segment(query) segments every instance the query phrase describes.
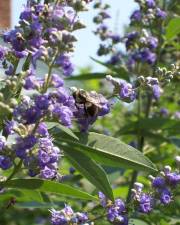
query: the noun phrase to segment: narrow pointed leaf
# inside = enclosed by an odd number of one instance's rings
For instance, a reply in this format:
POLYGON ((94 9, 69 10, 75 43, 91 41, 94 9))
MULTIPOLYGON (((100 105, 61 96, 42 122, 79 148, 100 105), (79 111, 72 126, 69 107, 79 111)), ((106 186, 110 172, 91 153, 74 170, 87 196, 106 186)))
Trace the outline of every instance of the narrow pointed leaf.
POLYGON ((66 153, 67 157, 74 167, 82 174, 94 185, 108 197, 109 199, 114 200, 113 193, 108 179, 105 172, 101 166, 99 165, 93 160, 87 156, 82 152, 78 150, 74 151, 71 147, 69 148, 64 147, 65 155, 66 153))
POLYGON ((97 162, 103 164, 101 165, 106 165, 114 167, 124 168, 128 168, 137 170, 150 171, 156 171, 156 168, 150 160, 146 157, 139 151, 132 147, 120 141, 119 139, 111 137, 96 133, 90 132, 92 133, 84 134, 76 134, 79 138, 79 142, 73 141, 73 140, 66 137, 59 136, 55 138, 55 142, 56 144, 61 146, 62 150, 63 148, 63 144, 65 145, 69 145, 72 149, 77 150, 83 151, 86 155, 93 159, 97 162))
POLYGON ((63 184, 53 181, 44 180, 40 179, 14 179, 1 184, 1 186, 11 188, 23 189, 28 190, 36 190, 42 192, 48 193, 61 194, 61 195, 76 198, 86 200, 97 200, 96 197, 93 196, 85 192, 79 190, 75 188, 68 185, 63 184))

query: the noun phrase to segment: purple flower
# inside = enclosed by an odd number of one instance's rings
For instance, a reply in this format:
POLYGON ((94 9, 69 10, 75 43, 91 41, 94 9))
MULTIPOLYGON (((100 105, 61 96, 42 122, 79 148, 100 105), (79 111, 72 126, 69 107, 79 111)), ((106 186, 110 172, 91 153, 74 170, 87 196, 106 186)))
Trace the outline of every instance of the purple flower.
POLYGON ((105 208, 107 203, 107 199, 105 195, 101 192, 98 193, 99 200, 101 205, 105 208))
POLYGON ((20 18, 22 20, 30 21, 29 20, 31 19, 32 15, 31 9, 28 7, 26 7, 22 13, 21 11, 20 18))
POLYGON ((114 54, 107 63, 113 65, 115 65, 120 62, 121 58, 121 54, 119 53, 115 54, 114 54))
POLYGON ((40 123, 37 129, 37 133, 40 135, 46 137, 44 136, 49 136, 48 129, 46 124, 42 122, 43 123, 40 123))
POLYGON ((121 40, 120 36, 117 34, 111 34, 109 37, 111 38, 113 43, 115 44, 120 42, 121 40))
POLYGON ((31 107, 24 112, 24 117, 22 118, 24 118, 26 122, 25 123, 29 124, 33 124, 37 122, 37 120, 39 120, 42 114, 41 115, 41 110, 35 106, 33 106, 31 107))
POLYGON ((130 18, 132 21, 140 21, 142 19, 142 15, 140 10, 135 10, 132 14, 130 18))
POLYGON ((88 219, 87 213, 82 213, 78 212, 77 214, 76 212, 76 217, 78 221, 78 223, 83 224, 81 223, 85 223, 88 219))
POLYGON ((133 90, 132 85, 125 82, 122 82, 120 85, 120 90, 119 95, 122 100, 129 102, 133 102, 136 98, 136 92, 133 90))
POLYGON ((155 53, 152 52, 147 48, 143 49, 140 51, 140 59, 142 62, 146 62, 146 63, 150 64, 150 65, 155 63, 157 57, 155 53))
POLYGON ((5 123, 4 130, 6 136, 7 134, 7 136, 14 133, 14 130, 13 130, 15 127, 15 121, 11 120, 13 121, 8 121, 8 119, 5 123))
POLYGON ((49 106, 49 98, 47 94, 42 94, 44 95, 39 95, 35 96, 35 103, 36 107, 40 109, 41 110, 47 110, 49 106))
POLYGON ((161 203, 165 205, 169 204, 171 201, 172 196, 171 195, 170 191, 167 189, 165 189, 161 191, 160 198, 161 203))
POLYGON ((124 202, 120 199, 116 199, 114 204, 110 206, 107 210, 107 217, 110 222, 120 222, 120 224, 128 224, 127 221, 127 217, 124 215, 125 211, 125 206, 124 202))
POLYGON ((63 72, 64 75, 67 76, 71 75, 74 70, 74 68, 71 62, 70 61, 69 57, 66 55, 64 54, 62 54, 57 58, 56 63, 58 65, 62 68, 63 72))
POLYGON ((167 13, 159 8, 157 8, 156 11, 156 16, 161 19, 164 20, 166 18, 167 14, 167 13))
POLYGON ((50 163, 51 156, 50 156, 49 152, 44 151, 40 150, 38 152, 38 156, 39 162, 41 166, 48 165, 46 164, 50 163))
POLYGON ((36 88, 37 82, 36 77, 32 75, 29 75, 31 76, 27 76, 25 79, 25 81, 24 88, 27 90, 32 90, 36 88))
POLYGON ((51 79, 51 84, 56 88, 62 87, 64 85, 64 81, 61 77, 60 79, 60 76, 56 74, 52 74, 51 79))
POLYGON ((9 157, 0 155, 0 168, 4 170, 5 170, 9 169, 12 165, 12 162, 10 158, 9 157))
POLYGON ((68 221, 61 211, 58 211, 54 209, 53 209, 49 212, 51 212, 51 223, 54 225, 66 225, 68 221))
POLYGON ((152 211, 152 197, 150 195, 143 193, 142 193, 139 200, 139 211, 143 213, 148 213, 152 211))
POLYGON ((5 74, 9 76, 13 75, 14 71, 14 66, 13 65, 9 65, 8 69, 5 71, 5 74))
POLYGON ((152 186, 155 188, 164 188, 166 184, 165 181, 166 180, 162 177, 156 177, 152 182, 152 186))
POLYGON ((169 113, 168 109, 164 108, 161 108, 160 110, 160 114, 165 117, 167 117, 169 113))
POLYGON ((158 39, 155 37, 151 36, 149 37, 148 38, 148 46, 150 49, 154 49, 157 48, 158 44, 158 39))
POLYGON ((8 50, 4 47, 0 46, 0 60, 3 60, 5 55, 7 51, 8 50))
POLYGON ((146 0, 146 5, 150 8, 154 8, 156 4, 154 0, 146 0))
POLYGON ((180 119, 180 111, 176 111, 178 112, 174 112, 176 113, 174 115, 175 119, 180 119))
POLYGON ((57 174, 57 170, 52 166, 52 167, 45 166, 41 171, 40 173, 40 177, 44 178, 45 179, 51 179, 55 178, 57 174))
POLYGON ((156 84, 152 86, 153 97, 156 99, 158 99, 159 98, 161 94, 161 90, 158 84, 156 84))
POLYGON ((61 122, 64 125, 70 127, 71 125, 71 119, 73 115, 72 111, 68 108, 70 107, 64 106, 59 105, 61 104, 56 104, 55 106, 54 104, 53 115, 57 117, 58 117, 58 118, 61 122))
POLYGON ((178 184, 180 183, 180 174, 176 172, 172 172, 174 173, 167 173, 166 175, 166 179, 168 183, 168 184, 174 187, 178 184))

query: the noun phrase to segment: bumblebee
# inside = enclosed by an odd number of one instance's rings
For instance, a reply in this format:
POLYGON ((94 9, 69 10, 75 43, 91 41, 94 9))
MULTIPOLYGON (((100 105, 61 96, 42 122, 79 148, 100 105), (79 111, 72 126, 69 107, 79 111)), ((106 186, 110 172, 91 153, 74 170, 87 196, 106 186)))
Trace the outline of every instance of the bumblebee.
POLYGON ((98 113, 101 112, 102 109, 101 100, 104 100, 102 95, 99 94, 94 91, 88 92, 82 89, 72 88, 71 89, 73 92, 73 94, 72 94, 75 101, 76 107, 79 108, 79 105, 83 105, 86 117, 94 117, 98 116, 98 113))

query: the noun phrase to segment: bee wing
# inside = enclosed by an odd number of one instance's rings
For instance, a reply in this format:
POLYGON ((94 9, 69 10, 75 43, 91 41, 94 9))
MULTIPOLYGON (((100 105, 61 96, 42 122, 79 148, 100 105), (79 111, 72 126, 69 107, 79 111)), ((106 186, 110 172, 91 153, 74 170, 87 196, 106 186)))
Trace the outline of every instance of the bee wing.
POLYGON ((90 102, 100 108, 102 107, 101 104, 103 101, 104 103, 104 97, 100 94, 99 94, 94 91, 93 91, 89 93, 89 97, 90 96, 88 100, 90 102))

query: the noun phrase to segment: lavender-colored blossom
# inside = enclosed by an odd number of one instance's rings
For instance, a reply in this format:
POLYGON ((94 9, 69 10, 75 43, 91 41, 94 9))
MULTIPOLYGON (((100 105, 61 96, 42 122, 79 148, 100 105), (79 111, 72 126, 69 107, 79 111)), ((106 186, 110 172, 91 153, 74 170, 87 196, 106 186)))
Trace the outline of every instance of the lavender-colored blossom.
POLYGON ((7 120, 5 123, 4 130, 6 136, 7 134, 7 136, 14 133, 15 123, 16 122, 12 120, 12 121, 7 120))
POLYGON ((176 172, 172 172, 174 173, 167 173, 166 175, 166 179, 169 185, 173 187, 174 187, 178 184, 180 183, 180 174, 176 172))
POLYGON ((155 37, 151 36, 149 37, 148 38, 148 45, 149 49, 153 49, 157 48, 158 44, 158 39, 155 37))
POLYGON ((128 102, 132 102, 134 101, 136 97, 136 93, 134 89, 133 90, 132 85, 125 82, 121 82, 120 86, 120 90, 119 95, 121 99, 128 102))
POLYGON ((155 0, 146 0, 146 5, 150 8, 154 8, 156 4, 155 0))
POLYGON ((51 223, 54 225, 66 225, 68 221, 65 216, 61 211, 58 211, 54 209, 53 209, 49 212, 51 212, 51 223))
POLYGON ((113 65, 115 65, 119 63, 121 59, 121 53, 117 53, 113 55, 112 55, 110 59, 110 61, 109 59, 107 63, 113 65))
POLYGON ((7 51, 7 48, 0 46, 0 60, 3 60, 5 55, 7 51))
POLYGON ((105 195, 101 192, 98 193, 99 200, 101 205, 105 208, 107 204, 107 199, 105 195))
POLYGON ((46 137, 44 136, 49 136, 48 129, 47 125, 46 124, 42 122, 43 123, 40 123, 37 129, 37 133, 40 135, 46 137))
POLYGON ((9 157, 1 155, 0 156, 0 168, 4 170, 5 170, 9 169, 12 165, 12 161, 9 157))
POLYGON ((59 105, 61 104, 56 104, 55 106, 54 104, 53 112, 52 110, 54 116, 55 116, 60 120, 63 125, 70 127, 71 125, 71 119, 73 115, 72 111, 68 108, 70 107, 59 105))
POLYGON ((150 195, 143 193, 142 194, 140 197, 139 202, 139 211, 143 213, 147 213, 151 212, 153 208, 152 207, 152 197, 150 195))
POLYGON ((14 66, 13 65, 9 65, 8 69, 5 71, 5 74, 9 76, 13 75, 14 71, 14 66))
POLYGON ((130 18, 132 21, 140 21, 142 19, 142 15, 140 10, 135 10, 132 14, 130 18))
POLYGON ((176 119, 180 119, 180 111, 178 111, 174 113, 174 118, 176 119))
POLYGON ((150 65, 155 63, 157 57, 155 53, 152 52, 147 48, 143 49, 140 51, 140 59, 142 62, 146 62, 146 63, 150 64, 150 65))
POLYGON ((38 107, 32 106, 31 108, 27 109, 27 110, 24 114, 24 118, 26 122, 25 123, 29 124, 33 124, 37 122, 37 120, 39 120, 42 114, 41 115, 41 111, 38 107))
POLYGON ((42 94, 44 95, 36 95, 35 98, 35 103, 36 107, 40 109, 41 110, 47 110, 49 106, 49 98, 47 94, 42 94))
POLYGON ((167 13, 159 8, 156 8, 156 14, 157 18, 159 18, 163 20, 166 18, 167 14, 167 13))
POLYGON ((51 79, 51 84, 56 88, 62 87, 64 84, 64 82, 62 78, 59 78, 61 77, 57 74, 52 74, 51 79))
POLYGON ((67 76, 71 75, 74 70, 74 66, 73 65, 70 61, 69 56, 64 54, 61 54, 56 60, 56 64, 58 65, 62 68, 63 72, 64 75, 67 76))
POLYGON ((152 182, 152 186, 155 188, 164 188, 166 184, 165 181, 166 180, 162 177, 156 177, 152 182))
POLYGON ((171 195, 170 191, 167 189, 165 189, 161 191, 160 196, 160 200, 162 204, 166 205, 170 203, 171 201, 172 196, 171 195))
POLYGON ((41 170, 40 174, 40 178, 41 177, 45 179, 52 179, 56 177, 57 173, 56 167, 55 169, 53 166, 49 167, 50 166, 46 166, 41 170))
POLYGON ((158 99, 159 98, 161 94, 161 90, 158 84, 156 84, 152 86, 153 97, 156 99, 158 99))
POLYGON ((163 117, 167 117, 169 113, 168 109, 164 108, 162 108, 160 109, 160 113, 163 117))

